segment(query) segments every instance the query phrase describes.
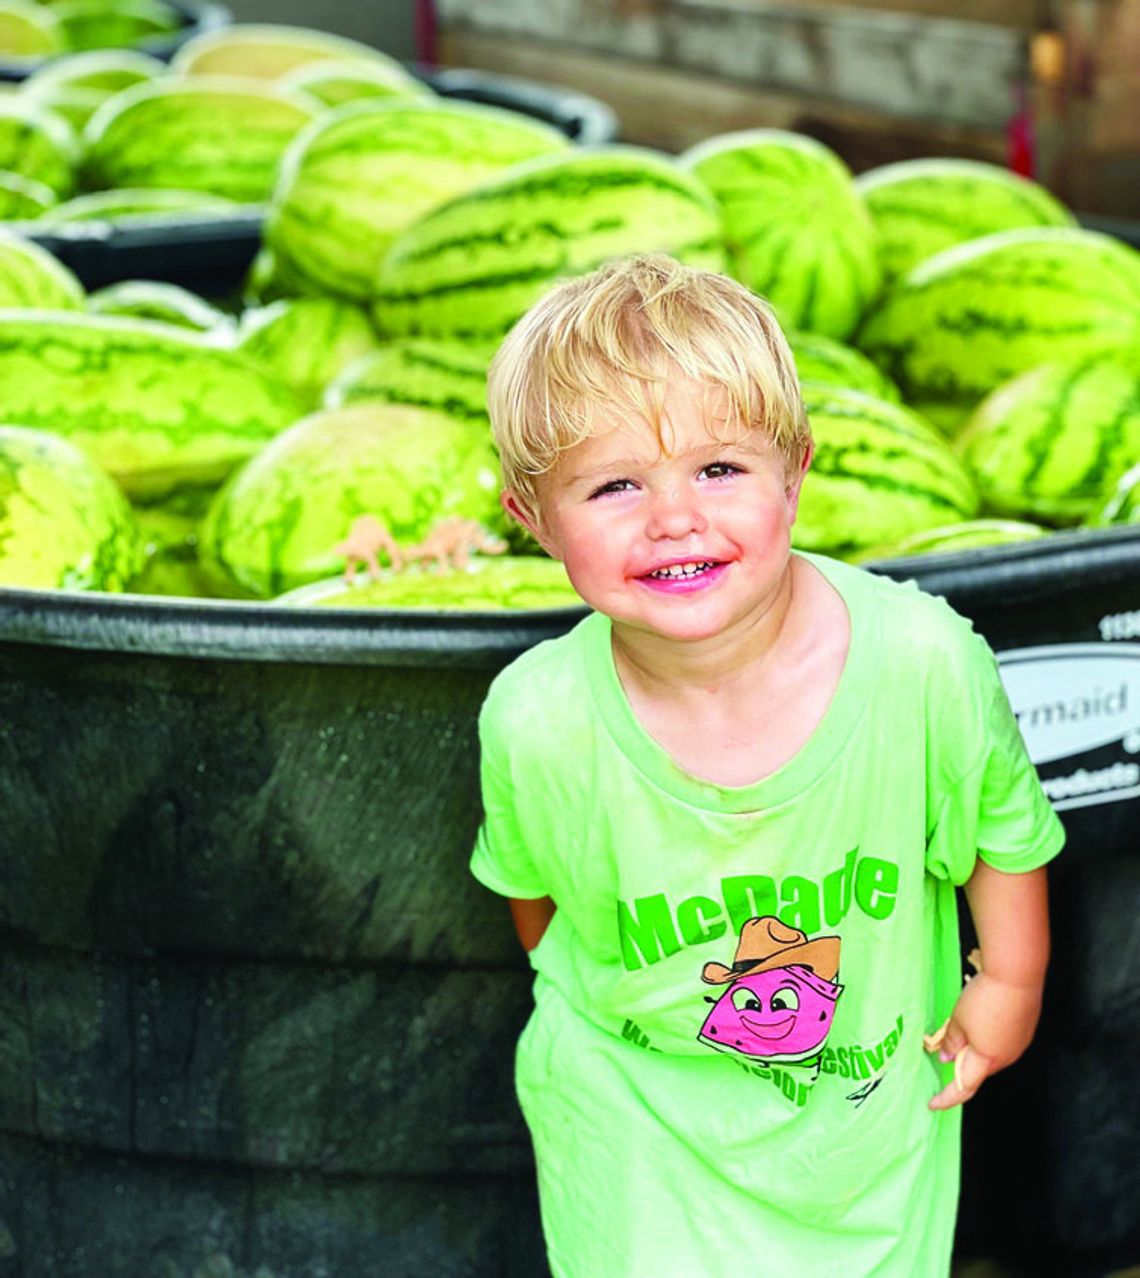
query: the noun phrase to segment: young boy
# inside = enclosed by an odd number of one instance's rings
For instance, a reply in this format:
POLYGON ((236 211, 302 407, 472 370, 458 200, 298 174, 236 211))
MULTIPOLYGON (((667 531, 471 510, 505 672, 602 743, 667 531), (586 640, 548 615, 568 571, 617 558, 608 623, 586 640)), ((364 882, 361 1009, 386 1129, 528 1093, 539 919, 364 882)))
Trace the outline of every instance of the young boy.
POLYGON ((550 291, 509 334, 492 367, 488 401, 505 474, 504 506, 564 567, 593 612, 566 636, 530 649, 495 680, 480 719, 485 817, 471 866, 482 883, 509 897, 518 933, 536 971, 535 1010, 517 1048, 517 1090, 534 1141, 548 1257, 556 1278, 940 1278, 948 1272, 958 1185, 960 1103, 1026 1048, 1037 1022, 1048 944, 1044 863, 1059 851, 1063 835, 1026 756, 988 647, 944 602, 841 563, 790 551, 790 533, 813 449, 789 350, 766 305, 731 280, 651 255, 622 261, 550 291), (963 883, 981 943, 980 973, 962 988, 954 886, 963 883), (924 1036, 947 1023, 939 1051, 924 1052, 924 1036))

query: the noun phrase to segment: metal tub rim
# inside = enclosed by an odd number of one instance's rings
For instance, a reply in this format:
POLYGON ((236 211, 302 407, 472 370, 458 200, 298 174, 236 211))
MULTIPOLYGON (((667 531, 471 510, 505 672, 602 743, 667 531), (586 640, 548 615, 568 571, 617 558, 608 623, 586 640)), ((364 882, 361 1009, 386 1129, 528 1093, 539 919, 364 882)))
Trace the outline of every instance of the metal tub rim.
MULTIPOLYGON (((0 588, 0 641, 96 651, 283 663, 391 665, 425 668, 496 668, 535 643, 564 633, 587 612, 585 605, 509 612, 315 607, 284 607, 274 602, 179 598, 143 595, 0 588)), ((1081 578, 1094 558, 1099 574, 1140 575, 1140 526, 1130 526, 1056 533, 1030 542, 869 563, 867 569, 898 579, 912 579, 932 593, 986 600, 1008 600, 1040 594, 1043 587, 1081 578)))

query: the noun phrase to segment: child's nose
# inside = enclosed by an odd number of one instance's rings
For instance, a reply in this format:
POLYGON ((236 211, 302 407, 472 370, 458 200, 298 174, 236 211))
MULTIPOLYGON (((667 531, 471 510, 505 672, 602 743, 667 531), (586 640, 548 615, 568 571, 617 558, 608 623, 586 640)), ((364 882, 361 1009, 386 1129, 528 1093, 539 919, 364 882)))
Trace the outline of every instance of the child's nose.
POLYGON ((681 539, 692 533, 702 533, 707 527, 707 521, 697 495, 683 488, 660 490, 652 499, 646 533, 652 538, 681 539))

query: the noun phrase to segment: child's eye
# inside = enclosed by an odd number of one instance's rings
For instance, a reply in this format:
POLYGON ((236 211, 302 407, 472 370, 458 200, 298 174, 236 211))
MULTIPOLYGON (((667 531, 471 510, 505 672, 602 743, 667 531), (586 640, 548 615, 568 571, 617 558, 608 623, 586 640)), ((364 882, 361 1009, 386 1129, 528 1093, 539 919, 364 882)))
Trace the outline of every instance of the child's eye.
POLYGON ((713 479, 723 478, 735 474, 743 473, 739 466, 727 462, 717 461, 704 466, 701 473, 707 477, 713 479))
POLYGON ((590 493, 590 500, 599 497, 615 493, 633 490, 633 485, 631 481, 623 479, 619 479, 605 483, 590 493))

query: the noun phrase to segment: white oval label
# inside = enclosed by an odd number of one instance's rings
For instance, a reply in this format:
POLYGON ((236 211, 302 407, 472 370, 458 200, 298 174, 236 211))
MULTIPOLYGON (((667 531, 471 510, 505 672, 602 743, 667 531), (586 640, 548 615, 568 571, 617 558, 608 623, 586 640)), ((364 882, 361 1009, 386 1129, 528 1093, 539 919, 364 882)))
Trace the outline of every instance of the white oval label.
POLYGON ((1117 801, 1140 794, 1140 644, 1083 643, 1011 650, 997 654, 1001 676, 1032 762, 1038 766, 1118 745, 1114 758, 1100 760, 1094 771, 1077 767, 1070 776, 1049 776, 1042 781, 1056 808, 1117 801))

